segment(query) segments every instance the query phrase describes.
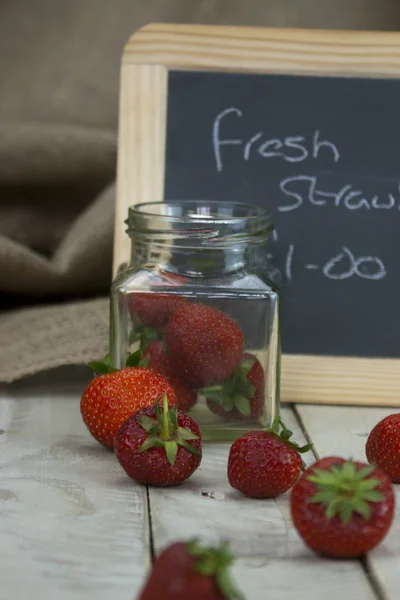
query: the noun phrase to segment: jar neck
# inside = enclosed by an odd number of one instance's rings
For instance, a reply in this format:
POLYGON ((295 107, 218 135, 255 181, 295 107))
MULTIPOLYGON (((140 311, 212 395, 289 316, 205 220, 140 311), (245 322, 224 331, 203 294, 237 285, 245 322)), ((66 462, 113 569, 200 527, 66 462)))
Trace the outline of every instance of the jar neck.
POLYGON ((212 201, 169 201, 137 205, 130 208, 127 221, 128 231, 132 241, 131 262, 152 267, 158 266, 163 269, 187 276, 214 277, 237 272, 250 264, 253 249, 265 246, 272 227, 268 211, 259 207, 241 204, 212 201))
POLYGON ((197 247, 191 247, 185 248, 180 245, 176 247, 172 244, 160 244, 158 240, 153 240, 151 235, 145 240, 141 239, 139 243, 133 236, 131 247, 131 264, 144 265, 149 268, 159 268, 164 271, 191 277, 215 277, 233 274, 250 266, 252 253, 250 244, 233 245, 224 248, 212 249, 197 247))

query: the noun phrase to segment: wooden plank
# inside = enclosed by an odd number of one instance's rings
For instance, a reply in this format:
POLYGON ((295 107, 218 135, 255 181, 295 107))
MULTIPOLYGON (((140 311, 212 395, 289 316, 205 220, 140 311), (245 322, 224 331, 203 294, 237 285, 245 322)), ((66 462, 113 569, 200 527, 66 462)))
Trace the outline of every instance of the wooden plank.
POLYGON ((0 598, 6 600, 13 598, 23 600, 34 597, 42 599, 79 600, 123 600, 134 597, 143 581, 149 562, 146 499, 143 488, 136 486, 126 477, 112 453, 98 445, 89 435, 80 418, 79 399, 84 383, 73 382, 67 386, 50 384, 33 387, 17 385, 2 389, 0 396, 0 429, 5 432, 0 435, 0 531, 1 579, 0 598))
MULTIPOLYGON (((400 32, 376 32, 209 26, 200 25, 150 24, 138 30, 127 43, 122 57, 119 120, 118 164, 113 273, 130 261, 130 241, 125 232, 124 222, 130 205, 164 199, 164 189, 168 69, 206 70, 240 72, 336 75, 345 76, 400 77, 400 32)), ((400 406, 400 360, 394 359, 292 355, 283 355, 281 398, 283 402, 292 402, 400 406)))
MULTIPOLYGON (((297 410, 320 456, 339 455, 345 458, 349 457, 366 462, 365 447, 367 436, 376 423, 394 411, 388 408, 366 407, 351 407, 299 405, 297 410)), ((399 596, 400 546, 400 514, 397 512, 392 528, 383 543, 371 552, 367 559, 370 568, 382 590, 382 596, 388 600, 397 600, 399 596)), ((400 504, 400 487, 395 485, 397 504, 400 504)))
MULTIPOLYGON (((240 557, 235 568, 235 573, 240 580, 242 588, 249 600, 263 600, 268 589, 268 596, 277 600, 297 597, 312 600, 336 600, 339 594, 356 599, 364 600, 376 598, 360 565, 357 561, 340 565, 334 561, 319 559, 306 549, 291 524, 289 514, 288 493, 275 500, 254 500, 246 498, 229 487, 226 475, 226 468, 229 444, 211 445, 206 444, 201 467, 182 487, 161 490, 149 489, 154 544, 156 552, 172 541, 197 536, 203 541, 214 542, 223 539, 228 540, 233 551, 240 557), (318 584, 314 579, 318 571, 318 584)), ((299 443, 304 440, 292 412, 284 408, 283 413, 286 423, 294 432, 299 443)), ((311 454, 307 460, 314 460, 311 454)))

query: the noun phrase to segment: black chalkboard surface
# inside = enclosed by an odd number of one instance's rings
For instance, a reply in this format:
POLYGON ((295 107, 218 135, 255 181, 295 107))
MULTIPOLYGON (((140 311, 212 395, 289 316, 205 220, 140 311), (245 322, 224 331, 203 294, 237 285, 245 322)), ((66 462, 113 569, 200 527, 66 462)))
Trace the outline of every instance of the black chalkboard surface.
POLYGON ((270 245, 271 262, 279 269, 283 299, 282 341, 284 353, 373 357, 400 357, 400 320, 397 313, 400 300, 400 80, 385 79, 236 73, 190 72, 169 70, 168 88, 164 198, 171 199, 217 199, 252 203, 269 207, 277 230, 270 245))

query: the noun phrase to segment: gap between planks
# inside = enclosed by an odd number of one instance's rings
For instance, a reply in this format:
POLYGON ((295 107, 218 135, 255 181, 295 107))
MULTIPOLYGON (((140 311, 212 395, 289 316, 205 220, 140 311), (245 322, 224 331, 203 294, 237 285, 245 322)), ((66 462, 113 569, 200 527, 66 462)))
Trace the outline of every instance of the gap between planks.
MULTIPOLYGON (((309 439, 315 443, 317 454, 322 456, 337 455, 366 462, 365 449, 366 438, 374 425, 386 416, 394 412, 392 408, 343 406, 322 406, 299 404, 293 408, 302 427, 307 432, 309 439)), ((380 600, 398 600, 398 571, 400 564, 400 546, 398 542, 400 531, 400 516, 398 508, 391 529, 387 536, 379 546, 368 554, 361 562, 364 569, 376 594, 380 600)), ((400 486, 395 485, 397 507, 400 503, 400 486)))
MULTIPOLYGON (((148 510, 151 518, 153 549, 156 554, 173 541, 197 536, 206 543, 214 543, 223 539, 227 540, 237 558, 233 568, 235 578, 244 583, 243 591, 247 599, 256 600, 263 598, 267 586, 275 600, 290 598, 316 600, 322 596, 327 600, 335 599, 340 594, 359 600, 386 600, 362 561, 333 561, 316 556, 306 548, 291 524, 288 493, 273 501, 254 501, 242 497, 231 489, 221 469, 225 469, 229 444, 213 445, 206 443, 204 447, 202 465, 184 485, 179 488, 160 489, 148 488, 148 510), (321 575, 317 582, 314 576, 316 568, 321 575)), ((287 426, 294 431, 296 441, 302 444, 309 435, 294 406, 285 404, 282 413, 287 426)), ((311 453, 304 457, 309 465, 315 460, 311 453)))

